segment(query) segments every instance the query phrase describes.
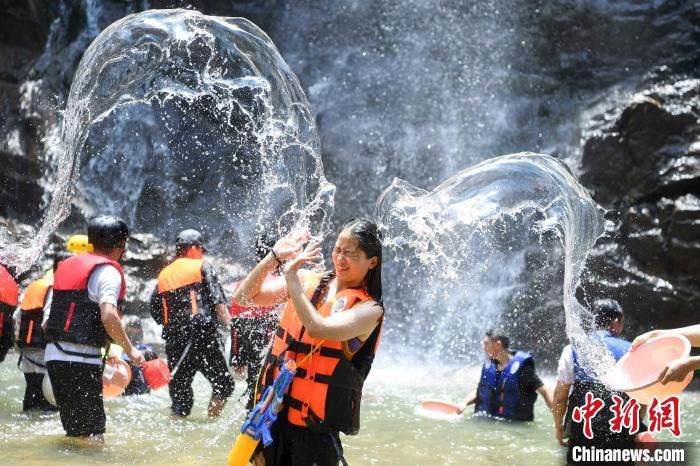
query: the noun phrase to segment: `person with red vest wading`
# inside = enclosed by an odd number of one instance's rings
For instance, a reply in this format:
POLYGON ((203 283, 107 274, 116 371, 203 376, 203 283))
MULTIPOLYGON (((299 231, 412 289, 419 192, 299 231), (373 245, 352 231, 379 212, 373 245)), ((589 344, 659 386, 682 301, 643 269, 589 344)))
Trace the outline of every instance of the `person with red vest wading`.
MULTIPOLYGON (((231 337, 230 364, 236 373, 241 374, 247 367, 247 390, 249 394, 247 405, 248 410, 253 408, 253 395, 264 355, 278 322, 278 312, 279 306, 243 306, 232 300, 230 308, 231 320, 231 337)), ((276 241, 275 237, 262 233, 255 240, 256 257, 258 262, 264 259, 270 252, 276 241)), ((281 268, 278 267, 264 279, 267 284, 273 281, 283 281, 281 268)), ((235 285, 234 291, 238 289, 243 282, 239 281, 235 285)))
POLYGON ((110 216, 96 216, 88 222, 88 238, 95 252, 86 252, 64 260, 58 267, 54 276, 53 295, 45 334, 46 342, 45 358, 47 369, 63 427, 68 437, 82 438, 92 442, 102 443, 106 420, 102 394, 103 350, 113 341, 121 346, 134 364, 143 364, 144 358, 140 351, 134 347, 125 332, 120 317, 120 308, 125 298, 126 284, 119 262, 125 253, 128 231, 126 223, 121 218, 110 216))
POLYGON ((151 299, 150 312, 156 322, 163 325, 162 335, 166 342, 165 349, 172 378, 169 384, 172 415, 182 417, 190 415, 194 400, 192 384, 196 372, 200 371, 212 386, 212 394, 207 414, 213 418, 220 414, 234 389, 234 381, 228 369, 217 326, 229 332, 230 317, 227 308, 225 294, 211 265, 203 259, 204 247, 201 233, 192 229, 181 231, 176 240, 176 259, 159 273, 157 285, 151 299))
POLYGON ((14 328, 12 318, 14 312, 18 304, 19 299, 19 286, 14 267, 0 263, 0 362, 4 361, 5 357, 7 353, 14 343, 14 328))
MULTIPOLYGON (((44 334, 52 300, 53 274, 48 272, 45 276, 34 281, 26 288, 19 307, 14 314, 16 329, 16 342, 21 353, 20 360, 18 364, 25 377, 26 385, 23 403, 23 411, 35 410, 48 411, 53 411, 57 409, 47 401, 42 390, 42 384, 46 369, 44 358, 46 344, 44 334)), ((53 273, 55 273, 59 263, 72 256, 67 252, 59 252, 54 256, 53 267, 53 273)))
POLYGON ((256 464, 274 465, 319 466, 345 464, 339 434, 356 435, 360 427, 360 406, 363 385, 373 362, 383 322, 381 271, 382 249, 377 226, 365 219, 354 219, 344 225, 336 240, 332 255, 334 271, 329 273, 315 273, 300 269, 303 264, 317 262, 322 259, 320 243, 312 242, 303 247, 310 239, 310 233, 291 233, 277 241, 268 255, 256 266, 236 292, 233 300, 244 305, 270 306, 287 301, 259 380, 256 401, 273 382, 283 361, 292 358, 299 366, 284 399, 284 406, 271 430, 273 442, 255 457, 256 464), (264 283, 264 278, 277 267, 284 265, 285 283, 264 283))

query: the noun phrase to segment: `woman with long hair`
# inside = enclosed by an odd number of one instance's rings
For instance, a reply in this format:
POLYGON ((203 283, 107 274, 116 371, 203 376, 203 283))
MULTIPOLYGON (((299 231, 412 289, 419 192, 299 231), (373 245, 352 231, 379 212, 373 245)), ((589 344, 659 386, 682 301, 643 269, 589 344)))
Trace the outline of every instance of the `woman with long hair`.
MULTIPOLYGON (((366 219, 355 219, 342 226, 332 252, 333 271, 316 273, 302 268, 304 264, 321 261, 321 245, 316 242, 309 243, 310 233, 292 233, 280 239, 265 258, 256 266, 237 290, 233 300, 242 305, 269 306, 287 301, 258 381, 257 399, 272 384, 281 364, 288 359, 294 360, 299 368, 285 396, 284 407, 272 429, 273 443, 263 450, 264 465, 337 465, 339 460, 345 464, 338 432, 353 435, 358 433, 362 387, 374 359, 384 316, 381 276, 382 248, 377 226, 366 219), (262 283, 266 276, 280 264, 284 269, 284 281, 262 283)), ((262 463, 260 454, 256 459, 256 464, 262 463)))

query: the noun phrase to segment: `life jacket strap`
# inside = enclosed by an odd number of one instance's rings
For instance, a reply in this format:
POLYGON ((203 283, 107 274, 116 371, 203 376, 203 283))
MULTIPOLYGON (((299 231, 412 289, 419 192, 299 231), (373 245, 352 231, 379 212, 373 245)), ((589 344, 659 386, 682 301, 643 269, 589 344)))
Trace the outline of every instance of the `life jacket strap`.
MULTIPOLYGON (((301 342, 294 340, 290 345, 288 350, 293 351, 298 354, 300 353, 309 354, 315 347, 310 344, 301 342)), ((344 357, 344 352, 340 349, 326 347, 322 346, 321 348, 317 350, 318 354, 325 357, 334 358, 339 359, 344 357)))
POLYGON ((307 426, 310 426, 324 422, 310 407, 308 404, 301 401, 285 393, 283 400, 283 402, 288 408, 295 409, 305 414, 302 417, 307 426))
POLYGON ((77 352, 64 349, 57 341, 53 342, 53 343, 59 350, 65 354, 73 356, 88 358, 93 359, 103 359, 102 355, 97 354, 97 355, 93 354, 77 352))
MULTIPOLYGON (((21 357, 21 358, 25 359, 36 366, 37 366, 43 369, 46 369, 46 366, 43 364, 41 364, 28 357, 24 354, 22 352, 21 357)), ((19 365, 19 360, 18 363, 19 365)))
POLYGON ((348 466, 348 464, 344 457, 342 447, 333 433, 329 433, 330 437, 338 458, 342 464, 344 466, 348 466))

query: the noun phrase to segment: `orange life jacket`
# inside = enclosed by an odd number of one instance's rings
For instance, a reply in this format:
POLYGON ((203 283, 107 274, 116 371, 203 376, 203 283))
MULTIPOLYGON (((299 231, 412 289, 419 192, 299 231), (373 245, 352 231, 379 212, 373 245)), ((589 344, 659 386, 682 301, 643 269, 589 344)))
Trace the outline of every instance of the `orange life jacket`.
MULTIPOLYGON (((284 402, 289 422, 295 425, 327 429, 353 435, 359 431, 360 404, 363 384, 371 367, 379 340, 383 319, 364 343, 354 338, 356 342, 321 341, 309 337, 298 317, 291 298, 282 313, 260 382, 259 397, 263 394, 266 387, 272 384, 282 362, 288 358, 300 365, 286 395, 284 402), (299 363, 320 344, 319 348, 303 364, 299 363)), ((318 302, 333 276, 314 274, 305 283, 305 293, 323 317, 333 313, 345 311, 358 303, 370 299, 365 290, 347 289, 326 298, 324 302, 318 302)))
POLYGON ((46 344, 41 326, 44 314, 44 307, 47 293, 53 285, 53 277, 43 277, 31 283, 26 289, 20 305, 20 323, 19 334, 17 345, 21 348, 29 347, 36 348, 44 348, 46 344))
POLYGON ((0 349, 6 349, 12 346, 14 338, 14 331, 12 321, 12 315, 18 304, 19 288, 17 283, 9 272, 4 266, 0 265, 0 349))
POLYGON ((204 263, 204 259, 178 258, 162 270, 158 277, 157 293, 161 306, 160 311, 162 315, 153 315, 155 320, 167 327, 173 324, 179 325, 184 323, 188 323, 191 317, 198 314, 209 314, 210 311, 202 297, 203 285, 202 267, 204 263))

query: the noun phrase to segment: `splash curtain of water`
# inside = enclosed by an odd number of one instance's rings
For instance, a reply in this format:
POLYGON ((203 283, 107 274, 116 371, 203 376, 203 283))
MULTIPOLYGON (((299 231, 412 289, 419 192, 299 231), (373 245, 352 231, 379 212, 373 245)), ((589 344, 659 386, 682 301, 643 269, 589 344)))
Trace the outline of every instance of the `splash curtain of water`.
MULTIPOLYGON (((607 350, 587 337, 592 329, 592 314, 576 300, 575 294, 579 279, 589 253, 597 240, 605 231, 604 210, 595 203, 561 160, 545 155, 530 153, 518 153, 488 160, 455 174, 431 191, 422 190, 396 178, 377 201, 376 215, 385 233, 385 244, 394 249, 399 259, 410 263, 417 258, 432 279, 439 278, 453 292, 463 293, 474 292, 477 296, 489 292, 489 287, 497 288, 499 273, 485 283, 482 276, 500 265, 506 268, 517 264, 505 260, 503 254, 513 250, 512 257, 518 257, 512 246, 519 243, 513 235, 522 235, 523 231, 535 234, 541 238, 552 235, 561 242, 564 252, 564 283, 562 293, 567 333, 582 354, 582 363, 594 373, 602 375, 613 362, 607 350), (469 290, 469 283, 479 283, 483 288, 469 290)), ((478 325, 488 314, 488 305, 482 307, 478 316, 471 315, 471 325, 478 325)))
POLYGON ((227 238, 247 246, 255 232, 263 228, 280 232, 296 227, 310 226, 319 237, 325 234, 333 207, 335 187, 326 181, 319 153, 319 142, 313 115, 298 80, 265 33, 244 18, 209 17, 193 10, 150 10, 125 17, 106 28, 87 49, 74 76, 60 134, 49 157, 57 166, 56 183, 37 234, 32 238, 12 238, 7 231, 1 231, 0 259, 25 270, 39 257, 49 236, 70 211, 70 202, 78 183, 78 192, 96 211, 123 215, 134 228, 170 237, 180 228, 195 226, 210 233, 216 239, 227 238))

